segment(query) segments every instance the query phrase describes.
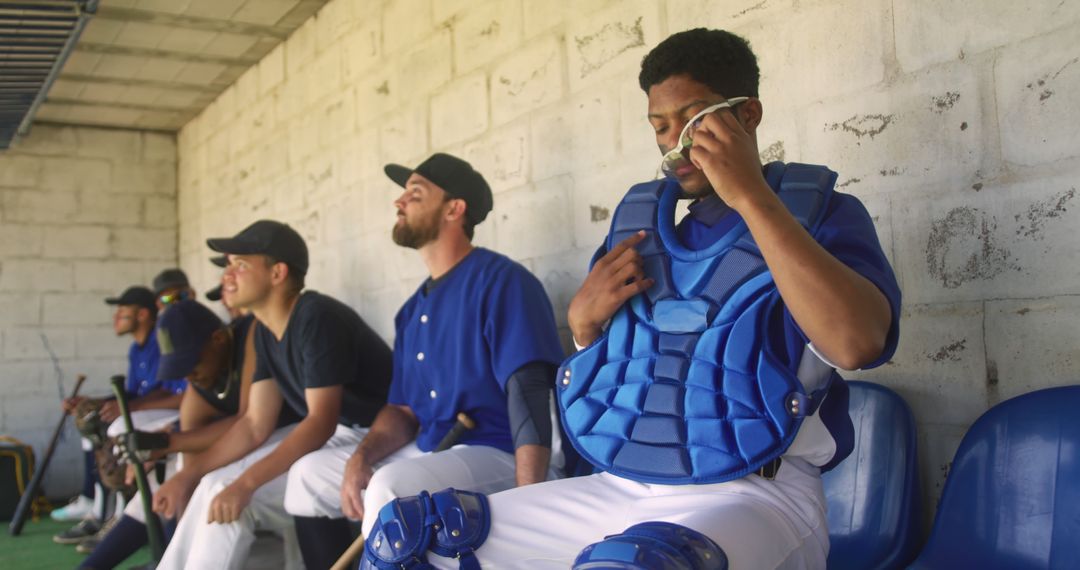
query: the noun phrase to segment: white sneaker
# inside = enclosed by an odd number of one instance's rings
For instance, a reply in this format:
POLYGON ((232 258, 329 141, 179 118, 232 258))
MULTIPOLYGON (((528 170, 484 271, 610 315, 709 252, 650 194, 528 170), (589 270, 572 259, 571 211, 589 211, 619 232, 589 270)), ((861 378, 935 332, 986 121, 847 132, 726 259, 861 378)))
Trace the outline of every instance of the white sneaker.
POLYGON ((73 499, 67 506, 53 510, 50 515, 53 520, 60 521, 79 521, 91 514, 93 510, 94 501, 80 494, 77 498, 73 499))

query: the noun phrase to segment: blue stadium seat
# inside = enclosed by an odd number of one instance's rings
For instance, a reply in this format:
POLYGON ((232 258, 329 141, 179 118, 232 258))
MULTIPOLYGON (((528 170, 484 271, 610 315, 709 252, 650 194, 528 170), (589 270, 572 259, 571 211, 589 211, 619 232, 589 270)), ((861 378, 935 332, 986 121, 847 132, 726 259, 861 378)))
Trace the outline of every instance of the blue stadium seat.
POLYGON ((873 569, 898 568, 910 562, 918 552, 921 516, 916 447, 916 429, 911 411, 902 398, 890 389, 868 382, 850 381, 849 409, 855 429, 854 451, 835 468, 822 476, 827 500, 830 537, 829 569, 873 569))
POLYGON ((1010 569, 1080 568, 1080 385, 1035 391, 1006 401, 992 408, 977 420, 962 440, 948 475, 929 542, 912 567, 916 569, 980 568, 985 570, 1010 569))

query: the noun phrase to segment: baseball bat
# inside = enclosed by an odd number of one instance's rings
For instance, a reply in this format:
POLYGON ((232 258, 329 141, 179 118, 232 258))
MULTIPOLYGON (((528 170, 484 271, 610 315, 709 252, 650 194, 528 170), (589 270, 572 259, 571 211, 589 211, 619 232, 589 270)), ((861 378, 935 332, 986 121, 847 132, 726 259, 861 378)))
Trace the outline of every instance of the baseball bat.
MULTIPOLYGON (((140 497, 143 506, 147 531, 152 557, 155 562, 161 561, 164 550, 164 536, 160 521, 152 508, 152 494, 144 467, 142 463, 132 450, 127 453, 127 459, 133 468, 140 497)), ((121 375, 112 376, 111 384, 128 434, 135 431, 127 399, 127 395, 124 389, 125 376, 121 375)))
MULTIPOLYGON (((64 411, 55 429, 42 461, 35 471, 29 484, 20 498, 12 520, 9 526, 9 534, 16 537, 20 534, 26 520, 30 514, 33 501, 41 485, 44 476, 56 448, 59 439, 62 433, 68 413, 64 411)), ((82 385, 86 379, 86 375, 78 375, 71 395, 72 399, 77 396, 82 385)))
MULTIPOLYGON (((458 412, 455 423, 439 443, 434 452, 444 451, 454 446, 464 433, 464 432, 475 428, 476 424, 468 415, 463 412, 458 412)), ((330 570, 345 570, 349 567, 351 562, 361 554, 364 549, 365 538, 361 533, 335 563, 330 570)))

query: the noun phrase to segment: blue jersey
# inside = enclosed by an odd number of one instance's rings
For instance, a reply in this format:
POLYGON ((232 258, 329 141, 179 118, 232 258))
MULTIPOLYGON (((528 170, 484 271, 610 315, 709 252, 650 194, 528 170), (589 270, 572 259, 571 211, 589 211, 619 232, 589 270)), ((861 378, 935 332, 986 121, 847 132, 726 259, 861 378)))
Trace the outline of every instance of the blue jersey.
POLYGON ((513 446, 509 428, 505 387, 510 376, 521 367, 532 362, 545 362, 557 366, 564 355, 558 339, 552 306, 540 282, 521 265, 502 255, 477 247, 446 275, 433 284, 425 283, 404 305, 395 318, 396 333, 393 376, 388 402, 407 406, 416 414, 420 424, 417 445, 423 451, 433 450, 453 425, 457 413, 466 412, 478 425, 464 434, 458 443, 490 446, 513 453, 513 446))
POLYGON ((160 357, 160 352, 156 334, 150 334, 143 345, 133 342, 129 350, 129 368, 126 383, 126 392, 132 397, 140 397, 159 389, 166 390, 174 394, 182 393, 186 387, 187 383, 185 379, 178 379, 161 381, 157 381, 157 373, 160 357))
MULTIPOLYGON (((830 254, 878 287, 890 304, 892 319, 884 350, 877 359, 863 368, 875 368, 892 358, 898 342, 901 295, 894 273, 880 246, 872 219, 860 201, 852 195, 835 192, 813 237, 830 254)), ((801 456, 827 470, 847 456, 853 447, 853 429, 847 407, 847 386, 841 381, 832 382, 828 396, 815 416, 806 421, 823 423, 825 430, 803 429, 787 453, 801 456)), ((703 249, 719 240, 739 224, 740 215, 726 206, 717 197, 709 197, 691 206, 690 213, 676 227, 681 242, 691 249, 703 249)), ((835 371, 805 365, 809 359, 803 356, 810 341, 785 306, 783 335, 790 363, 801 363, 799 377, 809 391, 826 380, 822 375, 836 375, 835 371)), ((766 178, 774 189, 784 166, 779 163, 770 163, 765 170, 766 178)))

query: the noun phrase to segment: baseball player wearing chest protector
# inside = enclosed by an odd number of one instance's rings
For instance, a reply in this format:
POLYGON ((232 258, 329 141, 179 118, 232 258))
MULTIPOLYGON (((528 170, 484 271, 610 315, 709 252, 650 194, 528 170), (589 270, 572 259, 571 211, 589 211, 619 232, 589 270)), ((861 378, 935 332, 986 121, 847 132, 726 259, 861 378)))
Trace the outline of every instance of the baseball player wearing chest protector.
POLYGON ((509 490, 489 496, 434 487, 416 497, 399 498, 383 507, 368 538, 361 568, 496 568, 713 569, 824 568, 829 547, 821 474, 852 451, 853 429, 847 410, 847 388, 835 369, 871 368, 889 360, 897 341, 901 292, 880 246, 870 217, 858 199, 834 191, 836 174, 822 166, 760 162, 755 133, 763 118, 757 62, 746 40, 724 31, 695 29, 670 36, 644 57, 638 83, 648 96, 648 119, 654 129, 666 178, 633 186, 616 209, 607 239, 594 258, 590 273, 570 304, 568 320, 579 351, 562 364, 555 377, 564 430, 576 450, 597 468, 595 474, 509 490), (675 208, 679 199, 692 199, 689 214, 676 224, 675 208))
POLYGON ((417 250, 431 275, 400 309, 395 319, 394 370, 387 403, 361 442, 308 454, 290 470, 286 507, 296 518, 301 547, 308 568, 327 568, 352 542, 345 518, 361 519, 365 536, 374 524, 378 508, 395 497, 415 494, 425 489, 452 487, 490 493, 557 477, 551 458, 552 438, 551 405, 554 371, 564 354, 558 339, 553 310, 540 282, 519 264, 498 253, 471 245, 473 227, 484 220, 494 203, 488 183, 468 163, 450 155, 436 153, 414 169, 388 164, 386 174, 404 190, 394 202, 398 217, 391 236, 398 245, 417 250), (462 411, 476 423, 449 450, 434 451, 462 411))

